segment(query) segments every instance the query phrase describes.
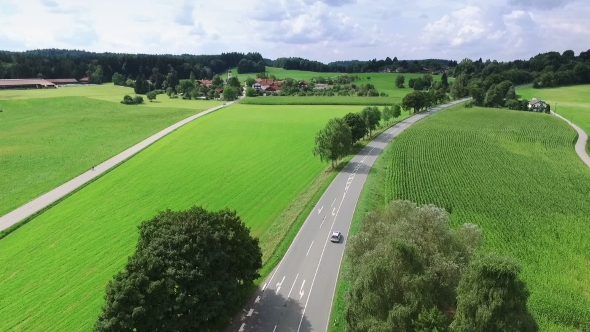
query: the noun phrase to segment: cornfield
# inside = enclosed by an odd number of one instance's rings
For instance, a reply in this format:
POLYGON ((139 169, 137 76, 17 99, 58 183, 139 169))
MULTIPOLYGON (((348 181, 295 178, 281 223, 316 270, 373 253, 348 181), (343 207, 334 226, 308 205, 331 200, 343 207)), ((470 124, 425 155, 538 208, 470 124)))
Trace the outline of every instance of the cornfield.
POLYGON ((369 179, 364 195, 370 195, 373 201, 366 208, 398 199, 406 199, 422 204, 431 203, 447 209, 451 214, 452 227, 469 222, 480 226, 484 233, 483 250, 510 255, 518 259, 523 265, 522 277, 531 293, 528 305, 543 331, 590 331, 590 169, 579 160, 572 147, 577 134, 564 122, 549 115, 493 109, 456 107, 431 116, 405 132, 391 144, 375 165, 374 179, 369 179))

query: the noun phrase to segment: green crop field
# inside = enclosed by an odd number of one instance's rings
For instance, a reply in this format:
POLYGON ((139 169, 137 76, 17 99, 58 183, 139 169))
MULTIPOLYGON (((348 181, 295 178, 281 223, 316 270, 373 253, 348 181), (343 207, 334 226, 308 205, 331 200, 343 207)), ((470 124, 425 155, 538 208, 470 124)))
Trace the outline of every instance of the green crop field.
MULTIPOLYGON (((574 152, 575 131, 561 120, 546 114, 477 108, 467 109, 460 106, 436 114, 418 123, 400 135, 377 160, 361 196, 351 232, 355 232, 363 214, 394 199, 407 199, 421 204, 432 203, 451 211, 452 224, 475 223, 483 229, 484 239, 483 250, 512 255, 523 264, 522 277, 531 293, 528 305, 543 331, 587 331, 590 326, 590 222, 590 171, 574 152)), ((332 318, 340 323, 330 331, 343 331, 343 295, 347 286, 346 281, 340 280, 332 318)))
MULTIPOLYGON (((174 123, 199 112, 219 104, 219 102, 206 102, 194 101, 194 108, 147 107, 142 105, 129 105, 82 97, 63 97, 61 98, 43 98, 0 100, 3 110, 0 115, 0 216, 5 214, 36 197, 56 187, 149 136, 174 123)), ((34 91, 46 96, 48 92, 58 91, 57 90, 4 91, 0 98, 9 93, 37 97, 34 91)), ((104 90, 103 87, 86 87, 82 88, 68 88, 62 90, 94 92, 104 90)))
POLYGON ((69 197, 0 241, 0 330, 49 331, 87 331, 91 329, 103 303, 103 296, 107 282, 123 267, 136 244, 138 224, 165 209, 184 209, 196 204, 211 209, 234 208, 256 236, 260 237, 266 262, 291 225, 283 222, 280 216, 293 200, 308 187, 327 165, 311 154, 315 134, 331 118, 361 110, 359 106, 254 106, 237 104, 206 116, 183 127, 154 144, 115 169, 69 197))
POLYGON ((581 127, 586 133, 590 134, 590 85, 580 85, 574 86, 545 89, 534 89, 531 87, 518 90, 518 94, 523 98, 530 100, 536 98, 544 100, 551 105, 551 109, 581 127))

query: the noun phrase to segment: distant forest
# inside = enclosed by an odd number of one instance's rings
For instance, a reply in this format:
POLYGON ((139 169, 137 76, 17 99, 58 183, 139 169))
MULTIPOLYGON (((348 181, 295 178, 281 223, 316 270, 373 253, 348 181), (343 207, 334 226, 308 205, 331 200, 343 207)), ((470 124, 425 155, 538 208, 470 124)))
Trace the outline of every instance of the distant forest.
MULTIPOLYGON (((192 73, 196 79, 211 79, 217 74, 227 73, 228 69, 238 66, 241 60, 263 65, 263 57, 258 53, 223 53, 219 55, 160 55, 138 54, 98 53, 74 50, 45 49, 22 52, 0 51, 0 79, 37 78, 76 78, 89 77, 92 83, 110 82, 114 73, 122 74, 127 79, 135 79, 143 77, 158 85, 165 81, 167 75, 172 73, 180 79, 188 79, 192 73)), ((256 67, 254 72, 264 71, 264 65, 256 67)))
POLYGON ((259 73, 265 71, 266 66, 278 67, 289 70, 305 70, 317 72, 333 72, 354 73, 392 71, 413 73, 424 72, 435 73, 444 71, 458 80, 463 89, 456 91, 458 96, 468 95, 468 83, 477 83, 485 91, 492 85, 508 80, 514 84, 534 83, 535 87, 547 87, 586 83, 590 83, 590 50, 581 53, 577 56, 570 50, 563 52, 550 52, 536 55, 528 60, 519 60, 504 62, 465 59, 459 63, 453 60, 436 59, 416 60, 398 60, 397 57, 366 61, 354 60, 325 63, 296 57, 272 59, 264 59, 260 53, 242 53, 234 52, 217 55, 168 55, 98 53, 75 50, 45 49, 22 52, 0 51, 0 79, 29 78, 77 78, 88 77, 92 83, 111 82, 114 73, 122 74, 125 80, 141 78, 151 81, 158 89, 171 74, 175 80, 192 78, 199 79, 211 79, 218 74, 224 74, 230 68, 237 67, 238 73, 259 73))

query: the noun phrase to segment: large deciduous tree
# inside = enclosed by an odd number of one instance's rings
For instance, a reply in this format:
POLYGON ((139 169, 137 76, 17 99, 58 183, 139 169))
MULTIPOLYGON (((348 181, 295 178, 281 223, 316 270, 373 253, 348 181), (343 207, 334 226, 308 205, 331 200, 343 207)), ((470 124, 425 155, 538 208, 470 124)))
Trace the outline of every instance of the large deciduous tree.
POLYGON ((334 168, 337 161, 348 154, 352 147, 353 141, 351 128, 347 124, 345 120, 340 118, 335 118, 330 120, 329 120, 324 129, 320 130, 316 135, 315 141, 316 145, 313 151, 314 155, 319 156, 322 161, 332 161, 332 168, 334 168))
POLYGON ((238 90, 228 84, 229 85, 226 85, 223 91, 223 98, 228 101, 231 101, 236 99, 238 95, 238 90))
POLYGON ((524 283, 519 279, 520 267, 518 263, 509 257, 503 257, 491 254, 487 254, 474 260, 464 273, 457 290, 458 302, 456 318, 451 326, 453 332, 502 332, 506 331, 523 332, 538 332, 538 326, 529 312, 526 304, 529 294, 524 283))
POLYGON ((361 115, 357 113, 348 113, 343 118, 351 130, 353 143, 361 139, 366 135, 368 130, 365 122, 361 115))
POLYGON ((398 104, 394 104, 392 107, 392 115, 394 119, 400 117, 401 115, 401 106, 398 104))
POLYGON ((112 77, 112 80, 114 85, 121 85, 121 86, 125 84, 125 79, 123 75, 117 72, 115 72, 112 77))
POLYGON ((134 254, 130 258, 124 270, 116 275, 108 284, 105 297, 106 302, 95 326, 94 331, 214 331, 220 319, 225 318, 240 300, 243 291, 251 287, 261 265, 262 254, 257 239, 251 237, 249 230, 234 212, 227 210, 209 212, 200 207, 194 207, 188 210, 176 212, 168 210, 139 225, 140 237, 134 254))
POLYGON ((345 317, 348 331, 432 331, 442 324, 448 326, 450 321, 441 316, 440 312, 452 312, 456 304, 456 288, 459 282, 459 277, 481 242, 481 230, 472 224, 465 224, 457 229, 451 229, 448 224, 450 215, 444 210, 431 205, 419 207, 409 201, 394 201, 384 209, 368 213, 364 218, 359 233, 351 237, 347 246, 346 255, 350 263, 347 276, 350 281, 350 287, 346 295, 346 304, 345 317))
POLYGON ((415 113, 419 111, 426 106, 426 97, 424 93, 420 91, 413 91, 413 92, 406 95, 402 100, 402 108, 407 110, 411 110, 413 109, 415 113))
POLYGON ((373 130, 375 130, 378 126, 381 119, 381 113, 378 107, 372 106, 374 107, 367 107, 362 110, 360 115, 362 117, 366 124, 366 128, 368 129, 369 135, 371 135, 373 130))

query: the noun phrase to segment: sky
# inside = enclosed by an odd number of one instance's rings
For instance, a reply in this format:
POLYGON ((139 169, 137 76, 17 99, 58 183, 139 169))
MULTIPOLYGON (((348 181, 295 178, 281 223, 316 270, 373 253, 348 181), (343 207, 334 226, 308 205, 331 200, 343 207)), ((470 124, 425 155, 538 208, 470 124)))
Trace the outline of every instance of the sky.
POLYGON ((48 48, 62 48, 101 52, 168 54, 218 54, 222 52, 260 52, 265 58, 290 57, 301 57, 324 62, 355 59, 362 60, 391 58, 408 59, 421 59, 432 58, 460 60, 464 58, 505 61, 529 58, 542 52, 572 50, 576 53, 590 49, 590 23, 584 23, 590 15, 590 0, 427 0, 396 1, 390 0, 225 0, 221 1, 181 0, 0 0, 0 49, 15 51, 48 48))

